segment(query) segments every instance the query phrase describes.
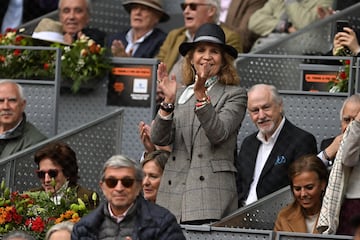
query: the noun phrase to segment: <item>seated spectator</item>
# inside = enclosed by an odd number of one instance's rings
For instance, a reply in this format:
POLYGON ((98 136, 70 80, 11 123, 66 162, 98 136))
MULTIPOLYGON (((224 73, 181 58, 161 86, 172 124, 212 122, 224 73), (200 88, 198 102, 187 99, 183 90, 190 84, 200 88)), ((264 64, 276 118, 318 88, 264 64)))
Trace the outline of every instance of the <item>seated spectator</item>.
POLYGON ((334 37, 333 41, 333 45, 332 54, 335 56, 341 56, 345 55, 354 56, 360 57, 360 47, 358 39, 358 33, 353 30, 352 28, 348 27, 344 27, 343 31, 337 32, 334 37))
POLYGON ((44 191, 52 193, 53 200, 55 203, 59 203, 64 191, 68 188, 72 188, 76 189, 78 197, 82 199, 87 206, 87 207, 94 208, 99 204, 99 198, 96 192, 87 189, 80 186, 77 182, 79 178, 78 171, 78 166, 75 152, 67 144, 60 142, 56 142, 54 143, 50 143, 36 152, 34 156, 34 161, 37 165, 37 169, 36 173, 39 178, 41 183, 41 187, 30 190, 33 191, 44 191), (96 194, 96 201, 92 199, 93 194, 96 194))
POLYGON ((267 0, 229 0, 231 1, 227 15, 223 22, 229 27, 235 31, 241 36, 242 40, 242 47, 244 53, 248 53, 250 50, 253 44, 259 36, 253 32, 249 30, 248 25, 249 20, 252 14, 257 10, 263 7, 267 0))
POLYGON ((71 234, 73 229, 74 223, 69 221, 65 221, 60 223, 59 223, 52 226, 47 232, 45 238, 45 240, 71 240, 71 234))
POLYGON ((111 52, 114 57, 128 57, 151 58, 155 57, 166 37, 166 33, 156 27, 159 22, 164 22, 168 20, 169 16, 162 7, 162 0, 127 0, 122 3, 124 7, 130 14, 130 29, 124 32, 115 34, 115 35, 109 37, 109 46, 111 46, 111 52))
MULTIPOLYGON (((195 3, 191 0, 186 0, 181 5, 183 12, 185 26, 170 31, 161 47, 157 58, 167 66, 167 70, 171 75, 175 75, 177 82, 181 85, 183 85, 182 78, 182 62, 183 58, 179 53, 179 46, 184 42, 192 42, 194 36, 199 27, 205 23, 219 23, 220 7, 220 0, 199 0, 195 3)), ((240 53, 242 52, 242 48, 241 41, 242 37, 222 24, 219 24, 225 33, 226 39, 226 44, 227 44, 233 47, 240 53)))
POLYGON ((0 80, 0 140, 1 138, 0 147, 0 158, 4 158, 38 143, 46 139, 46 136, 41 133, 37 128, 27 121, 25 112, 24 111, 26 104, 23 88, 18 84, 10 80, 0 80))
MULTIPOLYGON (((328 11, 332 11, 331 7, 333 3, 333 0, 302 0, 298 1, 294 0, 268 0, 263 7, 254 12, 250 18, 248 26, 250 30, 261 36, 254 44, 251 51, 256 51, 270 44, 275 42, 281 38, 302 28, 320 19, 318 12, 318 7, 328 11)), ((328 14, 324 14, 325 17, 328 14)))
POLYGON ((306 154, 317 154, 317 147, 315 137, 310 133, 299 128, 294 125, 284 116, 283 101, 276 88, 272 85, 258 84, 251 87, 248 91, 248 101, 247 106, 250 117, 259 131, 248 136, 243 140, 238 157, 236 161, 237 175, 237 183, 239 202, 239 207, 250 204, 257 200, 290 184, 287 172, 289 165, 296 159, 306 154))
POLYGON ((322 160, 326 166, 331 166, 334 160, 344 133, 347 127, 351 121, 355 119, 356 115, 360 110, 360 94, 355 94, 345 99, 345 100, 340 111, 341 132, 338 136, 327 139, 324 139, 321 143, 320 150, 322 151, 318 155, 322 160))
POLYGON ((145 159, 141 163, 144 174, 143 183, 142 183, 144 198, 147 200, 155 203, 158 190, 161 180, 162 175, 167 161, 170 154, 170 152, 162 150, 155 150, 146 155, 145 159))
POLYGON ((310 233, 318 233, 316 229, 316 225, 319 215, 322 203, 322 199, 325 193, 328 179, 328 173, 327 169, 320 159, 315 155, 305 155, 295 160, 289 167, 288 172, 291 188, 295 201, 291 204, 283 208, 279 213, 276 220, 274 230, 277 231, 297 232, 310 233))
POLYGON ((344 193, 343 197, 345 198, 341 206, 340 214, 339 219, 339 225, 337 230, 337 234, 344 235, 353 235, 353 231, 351 228, 351 220, 355 215, 355 214, 360 212, 360 187, 359 183, 360 179, 360 112, 359 110, 354 120, 352 120, 348 127, 348 129, 344 135, 342 144, 343 149, 342 150, 335 161, 340 161, 346 167, 352 169, 348 173, 347 177, 347 181, 344 186, 344 193))
POLYGON ((334 164, 330 173, 329 184, 324 199, 318 224, 318 228, 319 232, 327 234, 353 235, 353 231, 350 220, 360 212, 360 184, 359 186, 360 177, 360 110, 353 121, 351 121, 345 132, 334 162, 334 164))
POLYGON ((82 218, 74 227, 71 238, 72 240, 85 239, 91 240, 106 239, 158 239, 185 240, 183 233, 174 216, 170 211, 157 205, 145 200, 141 194, 143 175, 143 171, 138 163, 122 155, 115 155, 106 161, 101 172, 100 186, 106 199, 106 201, 90 213, 82 218))
POLYGON ((159 63, 157 73, 158 85, 164 93, 165 97, 151 127, 151 139, 154 144, 162 146, 172 145, 172 150, 169 160, 166 165, 158 193, 156 203, 167 208, 184 224, 206 224, 219 220, 237 209, 236 198, 237 198, 235 178, 234 153, 236 146, 237 135, 246 111, 246 90, 239 86, 239 78, 236 72, 233 62, 237 55, 236 49, 226 43, 225 33, 219 25, 212 23, 207 23, 200 26, 192 42, 185 42, 180 45, 179 52, 184 57, 183 74, 185 86, 178 89, 175 77, 169 75, 164 63, 159 63))
POLYGON ((22 231, 15 230, 17 231, 13 231, 9 233, 8 233, 2 237, 2 240, 35 240, 35 238, 28 234, 22 231))
POLYGON ((93 28, 87 28, 90 18, 90 12, 91 4, 90 0, 59 0, 59 18, 61 23, 63 27, 64 37, 64 42, 71 44, 75 40, 79 38, 83 34, 84 34, 95 41, 97 43, 104 46, 105 42, 105 33, 97 29, 93 28))

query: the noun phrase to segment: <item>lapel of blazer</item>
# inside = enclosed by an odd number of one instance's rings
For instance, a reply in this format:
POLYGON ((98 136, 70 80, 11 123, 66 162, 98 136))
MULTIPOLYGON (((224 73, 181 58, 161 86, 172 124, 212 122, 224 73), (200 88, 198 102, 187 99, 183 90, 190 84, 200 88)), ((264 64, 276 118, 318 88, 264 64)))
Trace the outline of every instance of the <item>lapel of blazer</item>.
MULTIPOLYGON (((211 103, 215 110, 216 111, 219 109, 217 108, 222 106, 217 106, 217 104, 222 96, 223 96, 224 89, 225 87, 224 85, 217 82, 217 83, 212 86, 211 90, 207 93, 210 98, 211 103)), ((194 127, 193 128, 194 132, 192 138, 194 143, 201 126, 200 123, 200 122, 196 117, 194 112, 193 110, 194 118, 193 123, 194 127)), ((195 101, 195 97, 194 100, 192 101, 195 101)))
MULTIPOLYGON (((178 104, 177 113, 179 117, 179 126, 176 126, 182 135, 184 142, 188 152, 191 155, 188 157, 191 157, 192 145, 192 136, 194 120, 195 116, 194 111, 194 105, 195 99, 194 95, 188 99, 184 104, 178 104)), ((179 100, 178 99, 186 88, 185 86, 177 92, 177 101, 179 100)))
POLYGON ((283 128, 282 128, 270 154, 265 164, 262 172, 260 178, 262 178, 267 172, 271 170, 271 169, 274 165, 276 161, 278 156, 285 156, 285 151, 289 144, 286 141, 287 136, 289 131, 290 123, 286 118, 285 121, 283 128))

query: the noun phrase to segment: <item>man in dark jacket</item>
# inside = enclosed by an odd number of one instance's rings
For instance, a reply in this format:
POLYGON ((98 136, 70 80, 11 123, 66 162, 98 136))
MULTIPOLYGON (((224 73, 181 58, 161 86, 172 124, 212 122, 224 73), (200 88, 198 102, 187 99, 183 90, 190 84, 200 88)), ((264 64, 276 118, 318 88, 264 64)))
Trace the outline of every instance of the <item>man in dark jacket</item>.
POLYGON ((249 89, 248 94, 248 109, 250 117, 259 130, 259 131, 245 138, 241 146, 240 152, 236 162, 236 167, 238 172, 236 181, 237 185, 239 201, 239 207, 249 204, 269 194, 286 186, 290 183, 287 173, 288 166, 296 159, 305 154, 317 154, 317 147, 315 137, 311 134, 295 126, 284 116, 282 99, 275 87, 271 85, 262 84, 258 84, 249 89))
POLYGON ((59 0, 59 18, 61 23, 63 27, 64 37, 64 41, 69 44, 70 44, 77 39, 83 34, 92 39, 97 43, 104 46, 106 34, 100 30, 95 28, 91 28, 87 27, 89 23, 90 19, 90 0, 59 0))
POLYGON ((130 15, 130 24, 131 28, 123 32, 110 36, 108 45, 111 46, 111 52, 114 57, 127 57, 150 58, 154 58, 157 54, 167 35, 160 29, 156 27, 159 22, 164 22, 168 20, 169 16, 162 7, 162 0, 127 0, 123 2, 123 6, 130 15))
POLYGON ((100 186, 107 201, 101 205, 88 215, 82 218, 74 227, 71 240, 84 239, 92 239, 97 240, 106 239, 157 240, 185 240, 182 230, 176 221, 175 216, 166 209, 145 200, 141 194, 143 173, 139 164, 132 160, 120 155, 115 155, 105 162, 100 182, 100 186))
POLYGON ((46 136, 41 133, 37 128, 27 121, 24 111, 26 104, 22 87, 18 84, 10 80, 1 80, 0 83, 0 158, 4 158, 46 139, 46 136))
POLYGON ((323 161, 326 166, 331 166, 334 160, 340 145, 342 138, 343 134, 350 122, 354 120, 357 114, 360 110, 360 94, 354 94, 346 98, 340 110, 340 116, 341 130, 340 134, 335 137, 324 139, 321 143, 320 148, 321 152, 317 156, 323 161))

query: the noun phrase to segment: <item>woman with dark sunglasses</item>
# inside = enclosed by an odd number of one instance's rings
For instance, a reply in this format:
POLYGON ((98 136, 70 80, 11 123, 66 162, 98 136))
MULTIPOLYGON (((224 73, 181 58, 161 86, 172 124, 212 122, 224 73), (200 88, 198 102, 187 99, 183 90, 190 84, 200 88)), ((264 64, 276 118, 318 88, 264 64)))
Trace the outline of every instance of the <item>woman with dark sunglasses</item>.
POLYGON ((30 191, 43 191, 50 192, 52 195, 55 203, 59 203, 61 198, 64 194, 64 191, 68 188, 75 188, 77 193, 78 197, 82 199, 88 207, 93 208, 98 205, 99 198, 96 192, 97 197, 95 202, 91 199, 94 192, 78 185, 77 180, 79 179, 78 172, 78 166, 75 152, 67 144, 60 142, 55 142, 47 145, 35 153, 34 160, 37 165, 36 173, 41 182, 41 187, 30 191))

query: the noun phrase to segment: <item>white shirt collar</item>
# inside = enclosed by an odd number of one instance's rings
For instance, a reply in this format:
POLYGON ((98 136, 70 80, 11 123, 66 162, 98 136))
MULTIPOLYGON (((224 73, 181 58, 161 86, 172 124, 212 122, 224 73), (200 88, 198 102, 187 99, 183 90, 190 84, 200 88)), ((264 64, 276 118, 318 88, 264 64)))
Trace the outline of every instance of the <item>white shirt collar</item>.
POLYGON ((128 43, 126 47, 125 52, 128 53, 131 51, 133 56, 134 54, 138 48, 141 43, 153 32, 153 29, 152 29, 145 34, 140 38, 134 42, 133 37, 133 29, 131 29, 127 32, 126 37, 126 39, 128 43))

